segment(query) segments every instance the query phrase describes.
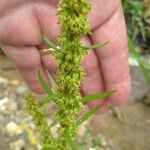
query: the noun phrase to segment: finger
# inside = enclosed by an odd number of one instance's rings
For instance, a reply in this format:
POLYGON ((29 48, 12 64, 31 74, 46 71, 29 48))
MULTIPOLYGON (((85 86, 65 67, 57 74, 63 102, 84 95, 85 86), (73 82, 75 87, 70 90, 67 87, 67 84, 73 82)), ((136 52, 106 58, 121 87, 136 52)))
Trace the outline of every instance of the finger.
MULTIPOLYGON (((58 23, 58 19, 57 15, 56 8, 57 3, 54 4, 56 5, 47 5, 46 3, 42 3, 44 4, 39 6, 36 11, 40 25, 41 28, 44 33, 53 43, 57 45, 58 41, 57 40, 60 33, 59 25, 56 23, 58 23)), ((57 68, 57 64, 55 58, 51 55, 46 55, 42 56, 42 61, 48 71, 49 71, 53 78, 57 77, 56 76, 57 68)), ((38 47, 40 49, 45 48, 47 47, 43 41, 42 42, 38 47)))
POLYGON ((56 79, 57 69, 57 63, 54 57, 55 56, 49 55, 44 55, 46 56, 42 56, 42 59, 43 63, 48 71, 51 75, 53 78, 54 79, 56 79))
MULTIPOLYGON (((42 62, 45 67, 45 69, 49 70, 48 71, 51 75, 53 79, 56 79, 57 67, 57 62, 52 54, 48 54, 46 55, 41 55, 42 62)), ((39 51, 46 48, 48 47, 44 44, 40 44, 38 47, 38 49, 39 51)))
POLYGON ((12 45, 16 46, 35 45, 39 44, 41 42, 40 31, 39 25, 34 13, 33 8, 35 8, 31 5, 29 5, 28 4, 26 8, 24 4, 21 8, 16 7, 16 9, 14 9, 14 7, 7 12, 4 16, 0 18, 0 43, 12 45), (9 11, 9 15, 8 13, 9 11))
POLYGON ((112 94, 114 95, 108 98, 112 100, 113 105, 120 105, 126 103, 127 100, 129 95, 130 87, 130 77, 129 72, 128 57, 128 53, 127 40, 125 26, 123 14, 121 6, 120 6, 109 20, 95 30, 93 32, 92 36, 92 40, 93 44, 103 43, 107 41, 109 41, 109 43, 105 48, 99 49, 96 50, 102 70, 103 75, 105 84, 106 90, 111 90, 115 89, 118 90, 116 94, 112 94))
POLYGON ((51 41, 55 44, 57 44, 58 34, 59 36, 60 31, 58 23, 58 19, 57 12, 55 6, 46 4, 47 3, 43 3, 43 4, 38 7, 37 7, 36 11, 39 22, 41 29, 51 41))
MULTIPOLYGON (((87 95, 95 93, 99 93, 103 91, 104 91, 104 86, 103 79, 100 68, 100 65, 98 61, 94 51, 91 50, 88 54, 86 54, 82 62, 83 65, 86 72, 86 75, 84 79, 83 78, 82 87, 82 93, 85 95, 87 95)), ((94 107, 100 104, 102 104, 103 105, 101 111, 99 112, 103 112, 107 110, 108 108, 108 102, 105 100, 96 100, 98 101, 93 101, 87 104, 91 107, 94 107)), ((83 40, 86 45, 91 45, 91 42, 89 37, 84 35, 83 40)))
POLYGON ((90 2, 92 6, 92 8, 89 14, 89 19, 91 27, 92 30, 97 28, 100 24, 102 24, 107 20, 109 19, 111 15, 115 12, 116 8, 121 4, 121 1, 119 0, 109 0, 109 2, 105 0, 91 0, 90 2))
MULTIPOLYGON (((4 51, 6 54, 12 61, 16 66, 18 69, 24 80, 31 89, 35 92, 39 93, 43 93, 43 91, 40 85, 39 86, 38 77, 38 71, 41 66, 41 59, 38 50, 37 51, 36 47, 17 47, 5 45, 1 45, 1 47, 4 51)), ((44 77, 46 80, 46 75, 44 72, 44 77)))

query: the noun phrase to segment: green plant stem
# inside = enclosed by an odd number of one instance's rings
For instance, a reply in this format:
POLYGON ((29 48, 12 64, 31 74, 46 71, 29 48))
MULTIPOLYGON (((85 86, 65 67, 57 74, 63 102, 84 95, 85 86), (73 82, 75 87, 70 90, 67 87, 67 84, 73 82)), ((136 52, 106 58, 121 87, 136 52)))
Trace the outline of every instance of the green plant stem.
POLYGON ((59 3, 58 13, 60 18, 59 17, 60 22, 61 34, 59 37, 59 44, 61 48, 61 53, 56 53, 56 58, 58 62, 58 74, 57 83, 58 87, 57 92, 62 94, 60 95, 63 95, 59 98, 57 102, 59 111, 55 114, 58 120, 60 125, 59 132, 59 142, 58 149, 62 150, 66 150, 68 149, 67 144, 67 142, 65 138, 66 132, 65 134, 66 129, 67 129, 71 138, 74 138, 76 134, 77 130, 75 116, 80 109, 82 105, 82 99, 79 92, 79 88, 82 80, 85 73, 82 67, 81 66, 81 61, 83 57, 86 52, 82 46, 81 38, 80 38, 82 34, 85 34, 90 33, 90 28, 88 22, 87 15, 90 9, 90 7, 89 3, 85 0, 60 0, 59 3))

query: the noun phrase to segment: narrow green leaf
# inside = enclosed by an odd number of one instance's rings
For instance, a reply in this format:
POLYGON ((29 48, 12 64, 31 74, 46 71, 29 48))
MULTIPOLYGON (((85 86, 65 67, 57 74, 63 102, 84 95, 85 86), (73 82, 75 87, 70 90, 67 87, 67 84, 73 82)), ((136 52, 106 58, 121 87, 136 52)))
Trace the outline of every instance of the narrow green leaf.
POLYGON ((83 46, 84 49, 94 49, 101 48, 105 47, 108 43, 107 41, 106 43, 95 45, 83 46))
POLYGON ((42 148, 42 150, 57 150, 55 148, 49 147, 44 147, 46 148, 42 148))
POLYGON ((77 148, 72 139, 70 135, 68 130, 66 128, 65 135, 66 141, 69 147, 73 150, 77 150, 77 148))
MULTIPOLYGON (((52 93, 52 94, 46 97, 39 101, 39 105, 43 106, 45 104, 51 102, 49 101, 54 101, 55 99, 60 97, 62 95, 60 94, 56 94, 52 93)), ((51 90, 51 92, 52 92, 52 91, 51 90)))
POLYGON ((140 68, 143 73, 143 74, 149 85, 150 87, 150 74, 146 68, 147 63, 144 63, 144 62, 141 57, 139 53, 136 51, 136 47, 130 37, 128 37, 128 44, 131 51, 130 50, 131 55, 138 63, 140 68))
POLYGON ((45 34, 42 33, 42 37, 45 43, 50 47, 57 51, 61 50, 55 46, 48 38, 45 34))
POLYGON ((101 107, 101 105, 99 105, 91 109, 87 112, 84 114, 82 114, 84 115, 80 117, 77 121, 77 126, 81 124, 94 114, 97 112, 95 111, 98 111, 101 107))
POLYGON ((118 90, 111 90, 113 91, 108 91, 96 94, 87 95, 83 97, 83 101, 86 102, 92 101, 93 100, 102 99, 111 95, 117 91, 118 90))
POLYGON ((51 97, 53 94, 52 90, 50 88, 45 81, 44 81, 40 72, 40 69, 38 72, 38 79, 42 87, 47 94, 51 97))
POLYGON ((39 105, 42 106, 47 103, 51 101, 52 101, 53 96, 48 96, 44 98, 39 101, 39 105))
POLYGON ((139 21, 140 30, 142 35, 142 37, 144 41, 145 43, 146 41, 146 33, 144 25, 145 24, 141 21, 139 21))

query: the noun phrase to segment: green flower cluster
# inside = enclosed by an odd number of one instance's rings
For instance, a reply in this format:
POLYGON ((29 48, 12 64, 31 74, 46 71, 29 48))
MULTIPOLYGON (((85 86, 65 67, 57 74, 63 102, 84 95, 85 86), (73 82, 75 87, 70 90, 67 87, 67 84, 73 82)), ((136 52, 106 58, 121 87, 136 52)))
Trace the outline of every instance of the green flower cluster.
POLYGON ((58 64, 58 72, 56 81, 57 83, 57 87, 54 93, 56 95, 55 100, 58 110, 56 113, 57 122, 59 123, 58 136, 57 138, 53 138, 47 123, 45 114, 38 102, 36 102, 34 95, 28 95, 26 98, 26 107, 28 111, 33 117, 34 122, 40 132, 42 136, 42 147, 53 147, 58 150, 69 150, 67 139, 66 141, 66 130, 70 137, 74 139, 76 135, 77 131, 77 126, 76 115, 79 111, 83 104, 83 100, 80 94, 80 86, 84 76, 85 72, 81 65, 81 61, 83 57, 87 52, 88 48, 85 48, 82 44, 81 35, 85 34, 89 34, 91 33, 87 15, 91 8, 91 6, 87 0, 60 0, 59 3, 58 13, 59 17, 59 22, 61 33, 58 38, 60 49, 53 52, 58 64))
POLYGON ((91 5, 86 1, 88 0, 60 0, 60 7, 58 9, 58 13, 60 16, 60 27, 62 32, 61 33, 66 36, 66 35, 70 36, 71 35, 76 36, 80 36, 81 34, 85 34, 90 33, 89 22, 88 24, 87 14, 89 11, 91 7, 91 5))
POLYGON ((60 124, 59 133, 60 137, 60 142, 61 150, 66 150, 67 149, 65 139, 65 130, 68 129, 70 135, 73 137, 76 135, 77 130, 75 118, 76 113, 79 112, 80 109, 82 105, 82 99, 80 95, 80 88, 81 82, 85 73, 81 65, 81 61, 86 52, 82 45, 81 39, 81 35, 90 33, 90 29, 87 17, 88 12, 89 12, 91 7, 87 0, 60 0, 59 4, 58 13, 60 17, 59 23, 60 25, 61 30, 61 34, 58 39, 61 48, 61 52, 57 52, 55 56, 57 60, 58 64, 58 74, 57 83, 58 87, 57 92, 61 94, 62 95, 60 99, 58 101, 58 109, 59 109, 56 115, 57 118, 60 124))
POLYGON ((26 109, 29 114, 33 117, 33 121, 37 129, 41 134, 41 145, 42 147, 46 147, 55 146, 54 144, 54 140, 50 131, 50 130, 46 117, 46 113, 41 109, 37 100, 35 96, 31 94, 28 94, 25 99, 26 99, 26 109))

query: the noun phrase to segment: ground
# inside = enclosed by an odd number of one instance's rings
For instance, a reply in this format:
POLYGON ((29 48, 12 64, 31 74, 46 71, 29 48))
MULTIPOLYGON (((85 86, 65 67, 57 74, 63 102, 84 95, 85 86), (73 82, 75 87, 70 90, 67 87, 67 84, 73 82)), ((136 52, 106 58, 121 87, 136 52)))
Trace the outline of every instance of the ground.
MULTIPOLYGON (((113 108, 108 112, 104 114, 99 115, 95 115, 87 124, 89 124, 89 128, 96 138, 99 135, 104 139, 100 146, 103 148, 94 148, 97 150, 150 150, 150 105, 149 107, 150 98, 149 94, 143 98, 146 93, 149 93, 149 89, 138 67, 131 67, 132 81, 132 93, 130 97, 129 101, 127 105, 119 108, 113 108)), ((34 135, 30 129, 34 129, 34 125, 31 122, 32 119, 26 113, 24 109, 24 104, 23 100, 24 96, 24 93, 28 91, 26 86, 12 64, 4 57, 0 55, 0 144, 1 150, 34 150, 38 149, 39 145, 37 145, 34 135), (13 128, 14 126, 18 129, 17 131, 13 128), (27 125, 29 122, 29 126, 27 125), (27 124, 23 125, 20 124, 27 124), (27 136, 30 135, 31 137, 27 136)), ((85 129, 81 129, 82 132, 85 132, 85 129)), ((94 147, 94 143, 92 146, 94 147)))

